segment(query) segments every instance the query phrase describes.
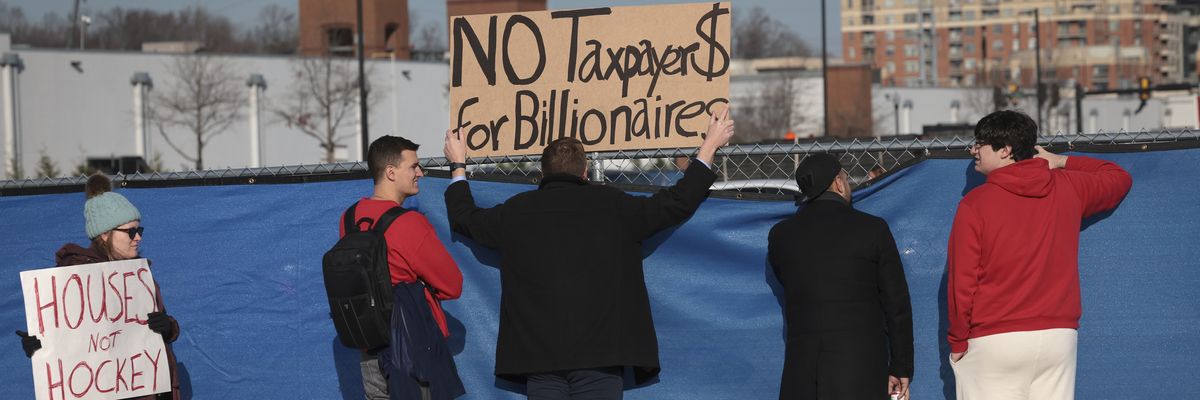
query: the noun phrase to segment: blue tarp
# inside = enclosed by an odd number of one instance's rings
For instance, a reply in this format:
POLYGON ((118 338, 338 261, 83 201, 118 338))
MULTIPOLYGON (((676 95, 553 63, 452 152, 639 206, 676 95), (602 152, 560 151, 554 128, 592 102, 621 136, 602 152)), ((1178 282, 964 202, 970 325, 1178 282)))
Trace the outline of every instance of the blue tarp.
MULTIPOLYGON (((330 323, 320 271, 320 255, 336 241, 338 216, 350 202, 371 192, 370 181, 120 190, 141 210, 146 231, 142 254, 150 259, 169 311, 180 321, 182 334, 174 345, 186 394, 199 399, 362 399, 357 352, 340 346, 330 323)), ((1081 239, 1080 265, 1084 307, 1079 346, 1078 399, 1149 399, 1190 398, 1200 395, 1196 360, 1200 360, 1200 222, 1200 148, 1139 153, 1095 154, 1125 166, 1135 178, 1132 192, 1115 212, 1086 224, 1081 239)), ((794 211, 792 203, 713 199, 707 200, 692 220, 647 242, 646 274, 660 346, 663 371, 658 382, 625 392, 629 399, 775 399, 783 363, 783 328, 778 289, 765 262, 766 234, 772 225, 794 211)), ((921 399, 953 398, 953 380, 945 360, 945 247, 955 206, 967 189, 983 180, 966 161, 933 159, 899 171, 857 194, 857 208, 887 218, 898 242, 913 299, 917 370, 912 394, 921 399)), ((5 398, 33 398, 31 368, 12 330, 25 328, 18 271, 52 266, 54 251, 65 242, 85 242, 81 194, 0 197, 0 328, 0 382, 5 398)), ((447 179, 426 178, 412 206, 427 215, 465 274, 463 298, 445 303, 454 336, 450 343, 470 399, 520 398, 519 389, 492 377, 500 288, 495 254, 449 234, 442 195, 447 179)), ((471 184, 481 205, 493 205, 532 186, 479 182, 471 184)))

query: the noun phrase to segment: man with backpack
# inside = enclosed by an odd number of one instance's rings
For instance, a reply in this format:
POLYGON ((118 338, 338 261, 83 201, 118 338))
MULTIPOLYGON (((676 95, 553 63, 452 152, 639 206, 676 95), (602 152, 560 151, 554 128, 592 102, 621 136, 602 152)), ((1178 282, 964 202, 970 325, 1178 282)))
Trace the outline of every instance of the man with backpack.
MULTIPOLYGON (((438 338, 442 343, 449 334, 445 316, 439 302, 460 297, 463 277, 460 270, 443 245, 425 216, 417 212, 404 212, 401 206, 405 199, 419 193, 419 179, 424 175, 416 153, 419 145, 402 137, 383 136, 371 143, 368 150, 368 168, 374 181, 374 195, 359 200, 339 221, 340 237, 346 238, 348 226, 354 233, 373 229, 377 223, 381 225, 386 244, 387 273, 391 285, 423 285, 425 301, 442 336, 438 338)), ((464 393, 448 353, 442 355, 449 365, 446 374, 425 375, 426 381, 419 381, 413 372, 395 371, 387 377, 388 367, 380 365, 379 356, 387 346, 385 341, 383 347, 363 349, 361 367, 366 398, 372 400, 392 398, 408 399, 453 398, 464 393)), ((346 240, 342 240, 326 257, 326 285, 334 302, 329 275, 331 257, 346 240)), ((425 323, 428 319, 410 318, 401 321, 391 318, 391 326, 408 323, 405 330, 421 328, 410 325, 425 323)), ((341 335, 345 325, 352 325, 351 329, 368 325, 356 320, 349 324, 335 314, 334 323, 341 335)), ((393 292, 387 291, 380 300, 390 304, 393 292)), ((411 364, 417 361, 405 360, 400 364, 411 364)), ((403 304, 395 304, 398 313, 403 304)))

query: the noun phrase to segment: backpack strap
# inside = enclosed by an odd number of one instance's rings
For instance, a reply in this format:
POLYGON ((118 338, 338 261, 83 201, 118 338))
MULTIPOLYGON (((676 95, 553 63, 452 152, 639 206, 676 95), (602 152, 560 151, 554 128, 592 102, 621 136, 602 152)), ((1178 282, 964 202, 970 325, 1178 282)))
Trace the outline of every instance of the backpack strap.
POLYGON ((354 222, 353 218, 355 214, 355 210, 358 202, 355 202, 344 212, 342 220, 343 220, 344 230, 347 235, 354 232, 359 232, 360 230, 354 222))
POLYGON ((407 212, 408 210, 400 206, 395 206, 383 213, 371 228, 372 232, 379 235, 383 235, 387 230, 395 219, 407 212))

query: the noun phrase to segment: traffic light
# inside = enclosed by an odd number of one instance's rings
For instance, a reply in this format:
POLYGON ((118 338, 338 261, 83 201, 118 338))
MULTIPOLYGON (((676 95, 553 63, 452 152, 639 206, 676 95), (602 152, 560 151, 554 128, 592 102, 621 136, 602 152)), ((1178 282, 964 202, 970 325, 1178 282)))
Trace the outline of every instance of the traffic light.
POLYGON ((1019 89, 1018 85, 1014 83, 1010 83, 1008 86, 1008 91, 1009 95, 1013 95, 1017 94, 1019 89))
POLYGON ((1151 96, 1151 88, 1150 79, 1144 76, 1139 78, 1138 89, 1138 98, 1143 102, 1149 100, 1151 96))

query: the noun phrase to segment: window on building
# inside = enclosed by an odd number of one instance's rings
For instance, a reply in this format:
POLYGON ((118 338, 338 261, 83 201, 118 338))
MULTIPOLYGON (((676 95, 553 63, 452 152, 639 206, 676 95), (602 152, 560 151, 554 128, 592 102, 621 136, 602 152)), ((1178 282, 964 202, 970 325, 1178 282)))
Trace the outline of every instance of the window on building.
POLYGON ((969 54, 973 54, 975 51, 975 45, 972 43, 968 43, 964 45, 964 52, 969 54))
POLYGON ((853 6, 854 0, 847 0, 846 8, 849 9, 853 9, 853 6))
POLYGON ((885 0, 884 3, 885 7, 892 7, 895 5, 895 1, 893 0, 885 0))
POLYGON ((976 60, 974 59, 966 59, 964 62, 964 68, 967 70, 974 70, 976 65, 976 60))
POLYGON ((889 74, 894 74, 896 71, 896 64, 893 62, 889 61, 886 65, 886 69, 889 74))
POLYGON ((1014 40, 1012 43, 1013 51, 1019 51, 1020 49, 1019 44, 1020 46, 1020 44, 1019 40, 1014 40))
POLYGON ((396 44, 393 40, 393 36, 398 29, 400 24, 394 23, 388 23, 385 27, 385 33, 384 35, 386 47, 389 51, 396 50, 396 44))
POLYGON ((887 30, 886 35, 887 40, 892 41, 896 40, 895 39, 895 31, 888 31, 887 30))
POLYGON ((1012 17, 1014 13, 1014 10, 1010 8, 1008 9, 1004 9, 1003 11, 1003 15, 1006 17, 1012 17))
POLYGON ((991 43, 993 43, 993 48, 994 50, 999 51, 1003 49, 1004 47, 1004 42, 1001 40, 995 40, 991 43))
POLYGON ((919 62, 910 60, 905 62, 905 71, 910 73, 914 72, 918 72, 920 68, 918 63, 919 62))
POLYGON ((1114 14, 1118 14, 1120 11, 1120 5, 1118 4, 1114 4, 1110 6, 1110 13, 1114 14))
POLYGON ((872 15, 863 15, 862 17, 862 21, 863 25, 870 25, 874 24, 874 16, 872 15))
POLYGON ((1011 25, 1011 30, 1014 35, 1019 33, 1019 31, 1020 25, 1015 23, 1011 25))
POLYGON ((1027 49, 1035 49, 1037 44, 1036 39, 1037 38, 1029 38, 1028 41, 1027 45, 1027 49))
POLYGON ((856 57, 856 49, 852 47, 851 46, 848 50, 848 58, 852 59, 856 57))
POLYGON ((328 51, 333 54, 344 55, 353 54, 355 39, 352 28, 346 27, 332 27, 326 29, 326 42, 328 51))
POLYGON ((904 48, 906 57, 915 57, 919 56, 919 51, 916 45, 910 44, 904 46, 904 48))
POLYGON ((1002 33, 1003 29, 1002 25, 997 24, 992 26, 992 32, 996 34, 998 34, 1002 33))
POLYGON ((971 26, 965 28, 965 35, 969 37, 974 36, 975 34, 975 27, 971 26))
POLYGON ((885 49, 885 55, 890 58, 890 57, 894 57, 895 53, 895 46, 891 45, 887 45, 885 49))
POLYGON ((903 15, 903 22, 907 24, 916 23, 917 23, 917 14, 915 13, 907 13, 903 15))
POLYGON ((1119 32, 1120 28, 1120 21, 1118 20, 1112 20, 1110 21, 1109 22, 1109 29, 1111 33, 1115 33, 1119 32))
POLYGON ((895 23, 895 16, 893 15, 888 15, 884 17, 884 20, 886 24, 891 25, 895 23))

